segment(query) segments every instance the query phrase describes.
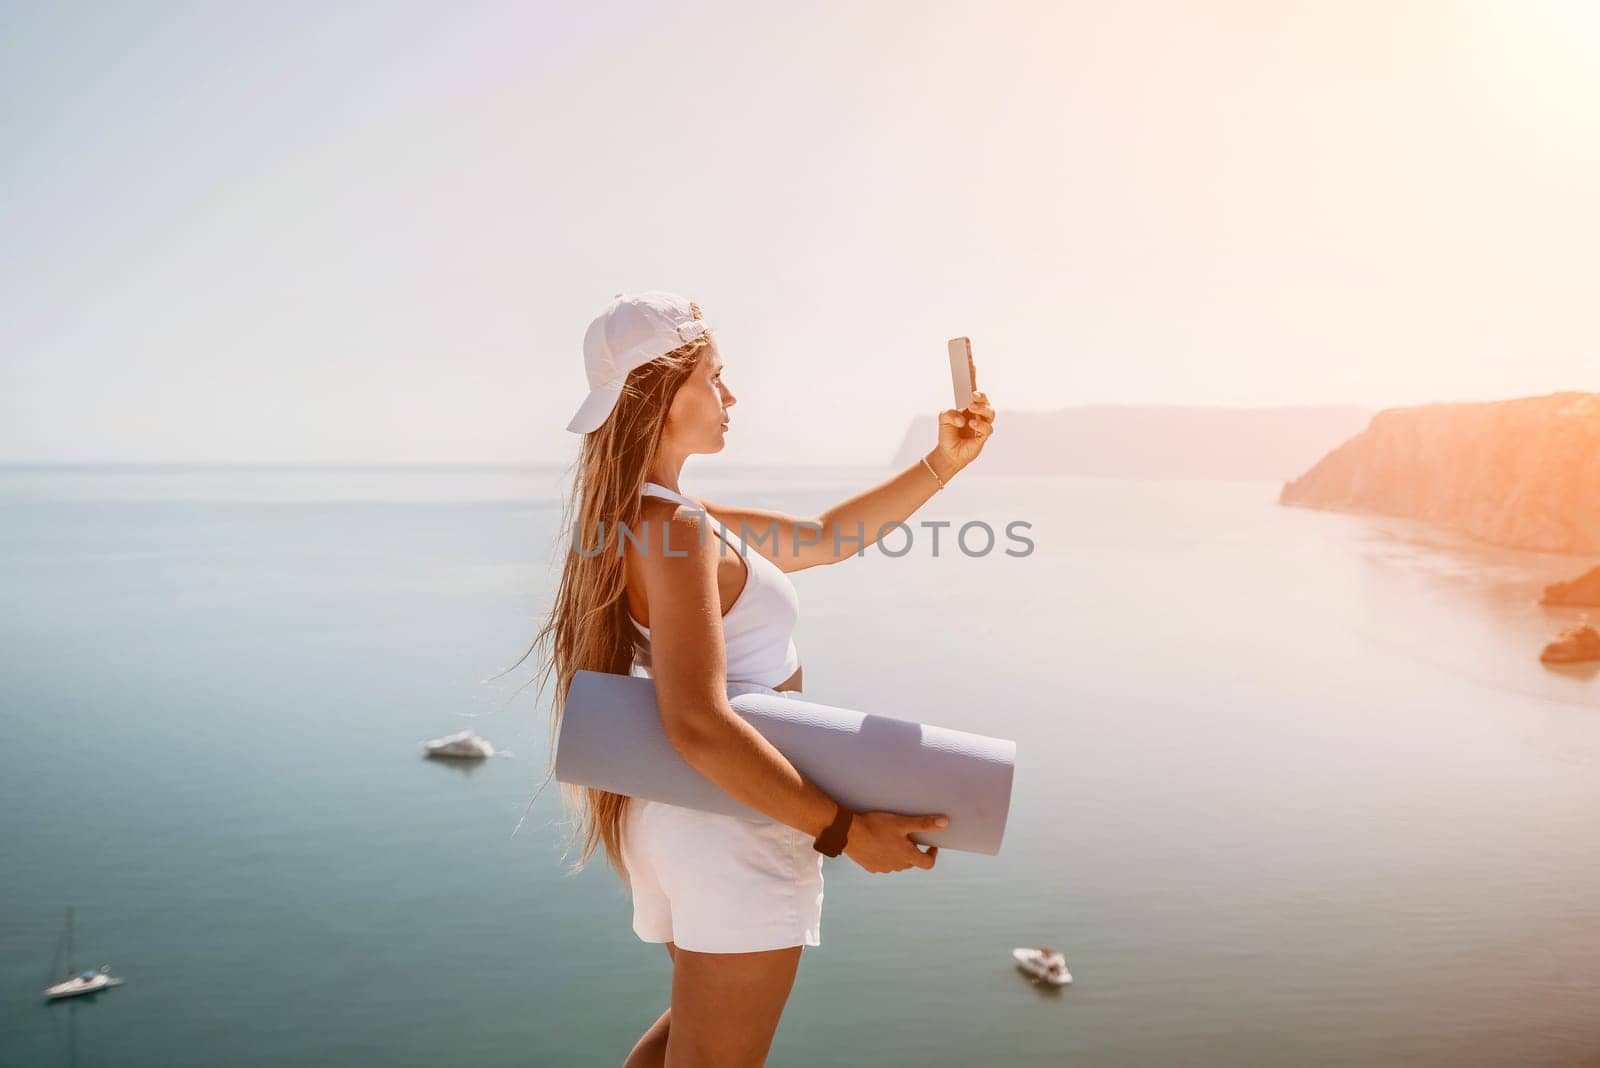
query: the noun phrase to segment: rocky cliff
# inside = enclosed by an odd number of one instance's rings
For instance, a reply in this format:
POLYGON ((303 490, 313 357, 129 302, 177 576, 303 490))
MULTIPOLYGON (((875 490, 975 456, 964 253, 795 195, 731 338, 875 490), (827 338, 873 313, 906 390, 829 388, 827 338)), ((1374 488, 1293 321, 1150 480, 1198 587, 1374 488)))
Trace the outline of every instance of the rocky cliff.
POLYGON ((1279 503, 1334 510, 1382 513, 1427 521, 1493 544, 1523 549, 1580 554, 1600 554, 1600 393, 1564 392, 1495 402, 1439 404, 1381 410, 1365 428, 1282 488, 1279 503))
POLYGON ((1548 605, 1600 607, 1600 566, 1596 566, 1575 579, 1565 582, 1557 582, 1545 587, 1539 603, 1548 605))

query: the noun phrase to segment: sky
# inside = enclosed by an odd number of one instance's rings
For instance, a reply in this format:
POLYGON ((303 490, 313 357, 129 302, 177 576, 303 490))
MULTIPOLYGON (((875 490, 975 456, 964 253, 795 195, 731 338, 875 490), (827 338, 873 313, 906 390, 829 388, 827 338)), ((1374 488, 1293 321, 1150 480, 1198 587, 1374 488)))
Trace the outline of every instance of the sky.
POLYGON ((887 464, 912 418, 950 405, 945 340, 967 334, 1003 435, 1005 411, 1103 403, 1247 406, 1340 403, 1380 407, 1600 389, 1600 3, 1585 2, 1115 2, 1099 3, 74 4, 0 4, 0 462, 570 463, 579 440, 563 428, 585 393, 581 337, 615 291, 664 288, 694 298, 716 330, 735 404, 725 461, 887 464))

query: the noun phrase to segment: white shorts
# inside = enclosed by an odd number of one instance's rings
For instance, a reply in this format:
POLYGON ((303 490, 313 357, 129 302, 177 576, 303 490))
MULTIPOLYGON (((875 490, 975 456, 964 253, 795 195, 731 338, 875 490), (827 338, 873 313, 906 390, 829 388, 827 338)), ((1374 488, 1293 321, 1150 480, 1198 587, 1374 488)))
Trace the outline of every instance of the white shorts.
POLYGON ((628 803, 622 834, 622 854, 631 879, 634 931, 644 942, 672 942, 686 950, 711 953, 755 952, 799 945, 819 946, 823 890, 822 855, 813 848, 811 835, 771 819, 754 820, 632 797, 628 803))
POLYGON ((824 860, 807 833, 763 816, 758 819, 709 812, 633 797, 628 802, 621 831, 622 858, 629 872, 633 902, 633 930, 643 942, 672 942, 686 950, 711 953, 755 952, 795 946, 819 946, 824 860))

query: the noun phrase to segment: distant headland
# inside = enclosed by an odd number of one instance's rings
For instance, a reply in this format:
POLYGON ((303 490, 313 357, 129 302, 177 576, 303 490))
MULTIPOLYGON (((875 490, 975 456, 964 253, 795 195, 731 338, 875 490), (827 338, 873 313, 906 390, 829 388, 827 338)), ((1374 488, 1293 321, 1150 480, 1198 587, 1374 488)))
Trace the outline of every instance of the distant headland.
POLYGON ((1545 588, 1540 599, 1541 604, 1557 606, 1600 607, 1600 566, 1596 566, 1571 581, 1553 583, 1545 588))
POLYGON ((1600 554, 1600 393, 1562 392, 1493 402, 1435 404, 1380 410, 1363 431, 1333 450, 1281 489, 1280 504, 1343 511, 1387 514, 1423 520, 1490 544, 1520 549, 1571 554, 1600 554))

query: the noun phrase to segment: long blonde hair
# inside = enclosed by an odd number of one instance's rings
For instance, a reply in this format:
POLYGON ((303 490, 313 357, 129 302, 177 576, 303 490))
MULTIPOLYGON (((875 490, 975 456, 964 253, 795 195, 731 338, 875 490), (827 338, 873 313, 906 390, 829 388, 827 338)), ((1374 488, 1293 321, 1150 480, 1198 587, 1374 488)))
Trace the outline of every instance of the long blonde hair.
MULTIPOLYGON (((537 649, 543 649, 537 692, 542 693, 553 673, 556 684, 551 707, 548 783, 567 693, 579 669, 630 675, 640 637, 627 612, 625 571, 619 526, 625 524, 637 537, 642 513, 641 489, 658 447, 671 401, 713 340, 709 332, 632 371, 606 423, 584 436, 575 474, 563 504, 559 542, 566 557, 552 606, 534 641, 517 665, 537 649)), ((620 849, 621 824, 630 797, 595 788, 559 783, 564 806, 573 814, 575 833, 567 842, 568 853, 581 834, 582 852, 568 874, 582 870, 600 845, 625 885, 630 879, 620 849)), ((697 304, 689 303, 694 319, 703 318, 697 304)))

